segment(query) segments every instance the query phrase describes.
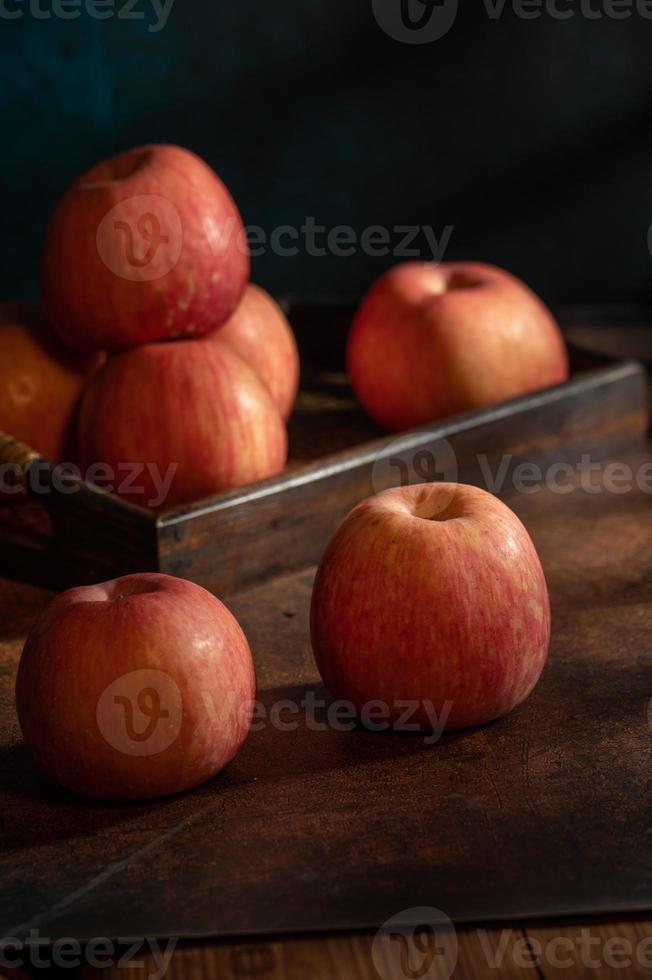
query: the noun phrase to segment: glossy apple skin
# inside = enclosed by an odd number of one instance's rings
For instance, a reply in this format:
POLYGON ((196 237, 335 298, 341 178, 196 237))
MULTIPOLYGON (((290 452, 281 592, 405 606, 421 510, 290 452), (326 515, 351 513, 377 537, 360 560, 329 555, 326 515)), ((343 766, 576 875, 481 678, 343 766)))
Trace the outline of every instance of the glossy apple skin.
POLYGON ((384 427, 393 430, 412 428, 446 416, 478 408, 562 382, 568 378, 568 356, 560 330, 548 309, 521 281, 503 270, 480 263, 415 263, 397 265, 377 281, 362 302, 353 321, 347 344, 347 365, 354 391, 367 412, 384 427))
POLYGON ((52 462, 69 462, 75 458, 74 446, 77 408, 84 386, 103 360, 102 354, 79 355, 64 347, 49 329, 38 306, 27 303, 0 303, 0 430, 25 443, 52 462))
MULTIPOLYGON (((154 463, 162 474, 174 463, 178 466, 164 505, 171 506, 200 499, 281 472, 287 455, 287 434, 275 403, 252 369, 228 346, 189 340, 148 345, 114 355, 88 386, 80 410, 79 439, 80 455, 83 468, 99 462, 107 464, 117 473, 122 463, 154 463)), ((121 494, 126 500, 145 506, 156 497, 157 489, 147 470, 134 479, 132 487, 121 494)))
POLYGON ((239 306, 225 325, 209 335, 207 339, 220 343, 227 343, 251 366, 270 392, 284 420, 289 418, 296 398, 299 381, 299 355, 293 332, 287 319, 279 306, 268 293, 254 284, 250 283, 239 306))
MULTIPOLYGON (((473 487, 441 483, 390 489, 363 501, 345 519, 328 546, 316 576, 312 600, 311 627, 313 649, 321 677, 336 697, 351 701, 359 712, 367 702, 378 699, 390 707, 392 721, 397 721, 403 709, 393 707, 403 699, 432 704, 439 716, 446 702, 452 702, 446 728, 459 729, 486 723, 507 713, 524 700, 536 684, 546 661, 550 634, 550 608, 546 582, 536 550, 525 528, 510 509, 486 492, 473 487)), ((428 728, 428 714, 420 706, 413 719, 428 728)))
MULTIPOLYGON (((18 716, 25 740, 41 767, 58 783, 80 794, 101 798, 144 799, 177 793, 200 784, 220 771, 234 756, 248 735, 255 689, 254 667, 247 640, 235 618, 219 600, 194 583, 155 573, 131 575, 97 585, 72 589, 56 597, 37 619, 28 636, 19 665, 15 690, 18 716), (169 715, 158 724, 170 727, 172 742, 161 729, 162 743, 155 743, 141 756, 122 751, 126 715, 119 709, 111 714, 112 728, 102 730, 98 722, 98 706, 105 691, 117 681, 135 706, 141 680, 122 682, 125 675, 146 670, 161 675, 179 696, 178 702, 167 697, 167 686, 161 686, 160 705, 169 715)), ((142 733, 146 719, 136 716, 132 727, 142 733)))
POLYGON ((78 349, 120 349, 158 340, 206 334, 223 324, 239 304, 249 277, 249 257, 241 217, 227 189, 211 168, 189 150, 167 145, 151 145, 134 149, 98 164, 78 177, 60 200, 48 224, 42 255, 42 296, 48 318, 66 345, 78 349), (152 214, 158 223, 155 234, 149 218, 144 227, 145 239, 140 235, 138 223, 145 214, 152 214), (116 206, 121 206, 107 225, 101 223, 116 206), (110 255, 110 266, 105 263, 102 254, 110 255), (164 235, 168 240, 165 245, 159 244, 164 235), (151 261, 146 261, 151 246, 151 261))

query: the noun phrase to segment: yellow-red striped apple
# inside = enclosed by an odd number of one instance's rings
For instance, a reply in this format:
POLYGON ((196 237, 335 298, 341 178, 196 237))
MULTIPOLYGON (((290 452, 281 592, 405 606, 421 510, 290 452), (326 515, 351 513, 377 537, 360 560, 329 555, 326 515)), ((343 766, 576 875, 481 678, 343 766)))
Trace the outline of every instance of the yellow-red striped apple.
POLYGON ((351 327, 347 347, 347 365, 354 391, 364 408, 381 426, 396 430, 419 426, 446 416, 485 406, 564 381, 568 376, 568 355, 559 327, 542 301, 517 278, 498 268, 475 262, 443 263, 410 262, 396 266, 376 282, 361 303, 351 327))
POLYGON ((289 323, 280 307, 270 295, 258 286, 250 283, 239 306, 225 325, 209 335, 207 339, 218 342, 228 343, 255 371, 270 392, 284 420, 290 416, 296 397, 299 379, 299 357, 295 338, 289 323))
POLYGON ((38 306, 27 303, 0 303, 0 430, 23 442, 54 463, 73 460, 77 408, 84 386, 104 357, 100 354, 78 354, 64 347, 48 328, 38 306))
POLYGON ((174 342, 150 344, 114 355, 88 386, 81 406, 79 430, 80 460, 86 472, 94 464, 106 464, 114 481, 112 485, 119 495, 133 503, 156 508, 194 501, 281 472, 286 459, 287 439, 285 427, 272 397, 251 368, 228 345, 207 343, 203 340, 182 340, 174 342))
POLYGON ((60 200, 49 222, 42 255, 42 295, 48 318, 66 345, 82 350, 128 348, 142 343, 185 336, 198 337, 218 328, 231 316, 242 296, 249 277, 249 256, 245 233, 237 207, 223 182, 205 162, 186 149, 168 145, 147 145, 123 153, 97 164, 79 176, 60 200))
POLYGON ((237 621, 220 601, 198 585, 165 575, 150 573, 131 575, 100 584, 72 589, 53 599, 30 630, 20 661, 16 684, 18 717, 26 743, 43 769, 57 782, 78 793, 98 798, 143 799, 177 793, 195 786, 214 776, 234 757, 248 733, 255 694, 255 674, 248 642, 237 621))
POLYGON ((327 548, 315 579, 311 612, 312 647, 321 676, 336 697, 350 701, 360 715, 371 702, 381 702, 388 720, 400 729, 401 718, 428 728, 440 723, 455 730, 491 721, 522 703, 537 683, 547 657, 550 633, 550 611, 547 586, 537 552, 524 526, 507 506, 483 490, 466 485, 435 483, 388 489, 358 504, 341 524, 327 548))

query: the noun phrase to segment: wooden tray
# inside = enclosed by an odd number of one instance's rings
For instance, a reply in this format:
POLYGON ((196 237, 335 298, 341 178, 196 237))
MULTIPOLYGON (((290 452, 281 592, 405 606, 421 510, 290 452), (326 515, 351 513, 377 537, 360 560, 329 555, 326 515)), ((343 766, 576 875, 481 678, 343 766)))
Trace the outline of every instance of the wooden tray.
MULTIPOLYGON (((649 492, 587 494, 579 489, 567 495, 546 490, 509 499, 536 540, 552 595, 553 633, 549 663, 535 692, 516 712, 492 725, 448 736, 428 747, 421 737, 309 729, 302 713, 293 732, 267 726, 252 732, 241 753, 220 776, 195 792, 150 804, 104 805, 77 799, 41 777, 21 743, 13 706, 13 679, 23 634, 48 596, 33 588, 0 582, 0 812, 2 816, 0 935, 49 937, 200 937, 375 927, 400 911, 422 906, 439 908, 457 923, 652 909, 649 772, 652 677, 652 514, 649 492)), ((309 651, 308 622, 312 569, 280 577, 241 593, 229 603, 249 636, 256 662, 260 696, 267 709, 282 699, 325 698, 309 651)), ((618 454, 634 473, 652 461, 652 444, 618 454)))
POLYGON ((55 491, 51 467, 40 474, 40 482, 50 490, 21 505, 0 505, 0 574, 54 588, 103 580, 134 571, 156 570, 186 577, 221 595, 316 562, 335 526, 359 499, 407 478, 416 483, 423 472, 413 461, 444 461, 444 475, 485 486, 487 474, 507 455, 513 466, 535 454, 538 458, 574 457, 590 446, 595 460, 610 454, 644 428, 646 416, 644 370, 635 362, 617 360, 572 347, 572 377, 568 383, 397 436, 384 434, 359 410, 343 372, 344 342, 352 312, 350 307, 295 305, 289 312, 302 352, 302 390, 290 427, 290 460, 283 475, 193 504, 156 513, 113 497, 84 482, 77 484, 75 493, 55 491))

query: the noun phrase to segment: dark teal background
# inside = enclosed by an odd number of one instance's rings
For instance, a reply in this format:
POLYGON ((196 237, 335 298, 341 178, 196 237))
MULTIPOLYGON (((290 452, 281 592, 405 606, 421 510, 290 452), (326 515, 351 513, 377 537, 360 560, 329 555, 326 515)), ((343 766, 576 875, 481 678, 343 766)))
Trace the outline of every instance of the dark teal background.
MULTIPOLYGON (((480 258, 502 264, 524 277, 551 301, 652 300, 652 262, 646 241, 652 217, 652 22, 635 15, 628 19, 519 20, 512 12, 493 22, 479 1, 466 2, 451 33, 432 45, 401 45, 384 34, 374 19, 370 0, 176 0, 165 29, 153 33, 151 3, 140 0, 134 9, 144 20, 37 19, 22 0, 4 0, 3 10, 23 10, 21 19, 0 19, 0 90, 2 214, 1 298, 33 295, 41 235, 56 197, 79 171, 102 157, 136 144, 160 140, 186 145, 206 158, 229 185, 248 223, 271 229, 278 224, 300 224, 309 216, 324 225, 431 224, 439 235, 446 224, 455 226, 446 258, 480 258)), ((357 294, 391 262, 391 258, 281 257, 269 253, 254 262, 254 278, 274 291, 316 296, 357 294)))

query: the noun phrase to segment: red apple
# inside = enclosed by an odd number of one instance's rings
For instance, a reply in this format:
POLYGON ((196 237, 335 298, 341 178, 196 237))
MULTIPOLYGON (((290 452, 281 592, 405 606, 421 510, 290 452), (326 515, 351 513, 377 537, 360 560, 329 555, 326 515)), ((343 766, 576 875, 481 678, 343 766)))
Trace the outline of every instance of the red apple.
POLYGON ((50 332, 37 305, 25 303, 0 304, 0 430, 25 443, 52 462, 69 461, 74 458, 74 434, 77 406, 85 383, 101 362, 102 354, 80 355, 65 348, 50 332))
POLYGON ((116 480, 124 476, 128 485, 116 485, 116 492, 133 503, 153 507, 189 502, 279 473, 285 464, 287 445, 286 430, 272 398, 250 367, 229 346, 190 340, 146 345, 113 356, 93 380, 85 393, 80 415, 79 441, 81 461, 85 469, 97 463, 108 464, 116 480))
POLYGON ((315 579, 311 613, 312 644, 317 664, 324 682, 338 698, 349 700, 360 714, 370 702, 381 701, 390 722, 398 727, 403 720, 434 728, 438 720, 452 730, 485 723, 510 711, 527 697, 539 678, 547 656, 550 632, 550 607, 545 579, 535 548, 523 525, 507 506, 483 490, 464 485, 437 483, 389 489, 361 502, 344 520, 327 548, 315 579))
POLYGON ((270 392, 284 420, 290 416, 296 397, 299 379, 299 356, 293 332, 282 310, 269 294, 256 285, 250 283, 239 306, 225 325, 209 335, 208 340, 228 343, 254 370, 270 392))
POLYGON ((216 774, 233 758, 247 736, 255 694, 255 674, 248 642, 236 620, 220 601, 198 585, 162 574, 135 574, 97 585, 72 589, 56 597, 41 614, 30 631, 20 661, 16 684, 17 711, 25 741, 44 770, 60 784, 81 794, 103 798, 149 798, 177 793, 198 785, 216 774))
POLYGON ((64 342, 75 349, 118 349, 158 340, 206 334, 225 323, 242 297, 249 276, 249 256, 241 217, 227 189, 210 167, 188 150, 168 145, 152 145, 133 149, 98 164, 77 178, 58 204, 48 226, 42 260, 42 294, 48 318, 64 342))
POLYGON ((549 310, 522 282, 503 270, 480 263, 413 263, 398 265, 377 281, 360 305, 348 338, 347 362, 353 388, 362 405, 376 421, 390 430, 417 427, 439 418, 488 405, 537 389, 560 383, 568 378, 568 357, 561 333, 549 310))

